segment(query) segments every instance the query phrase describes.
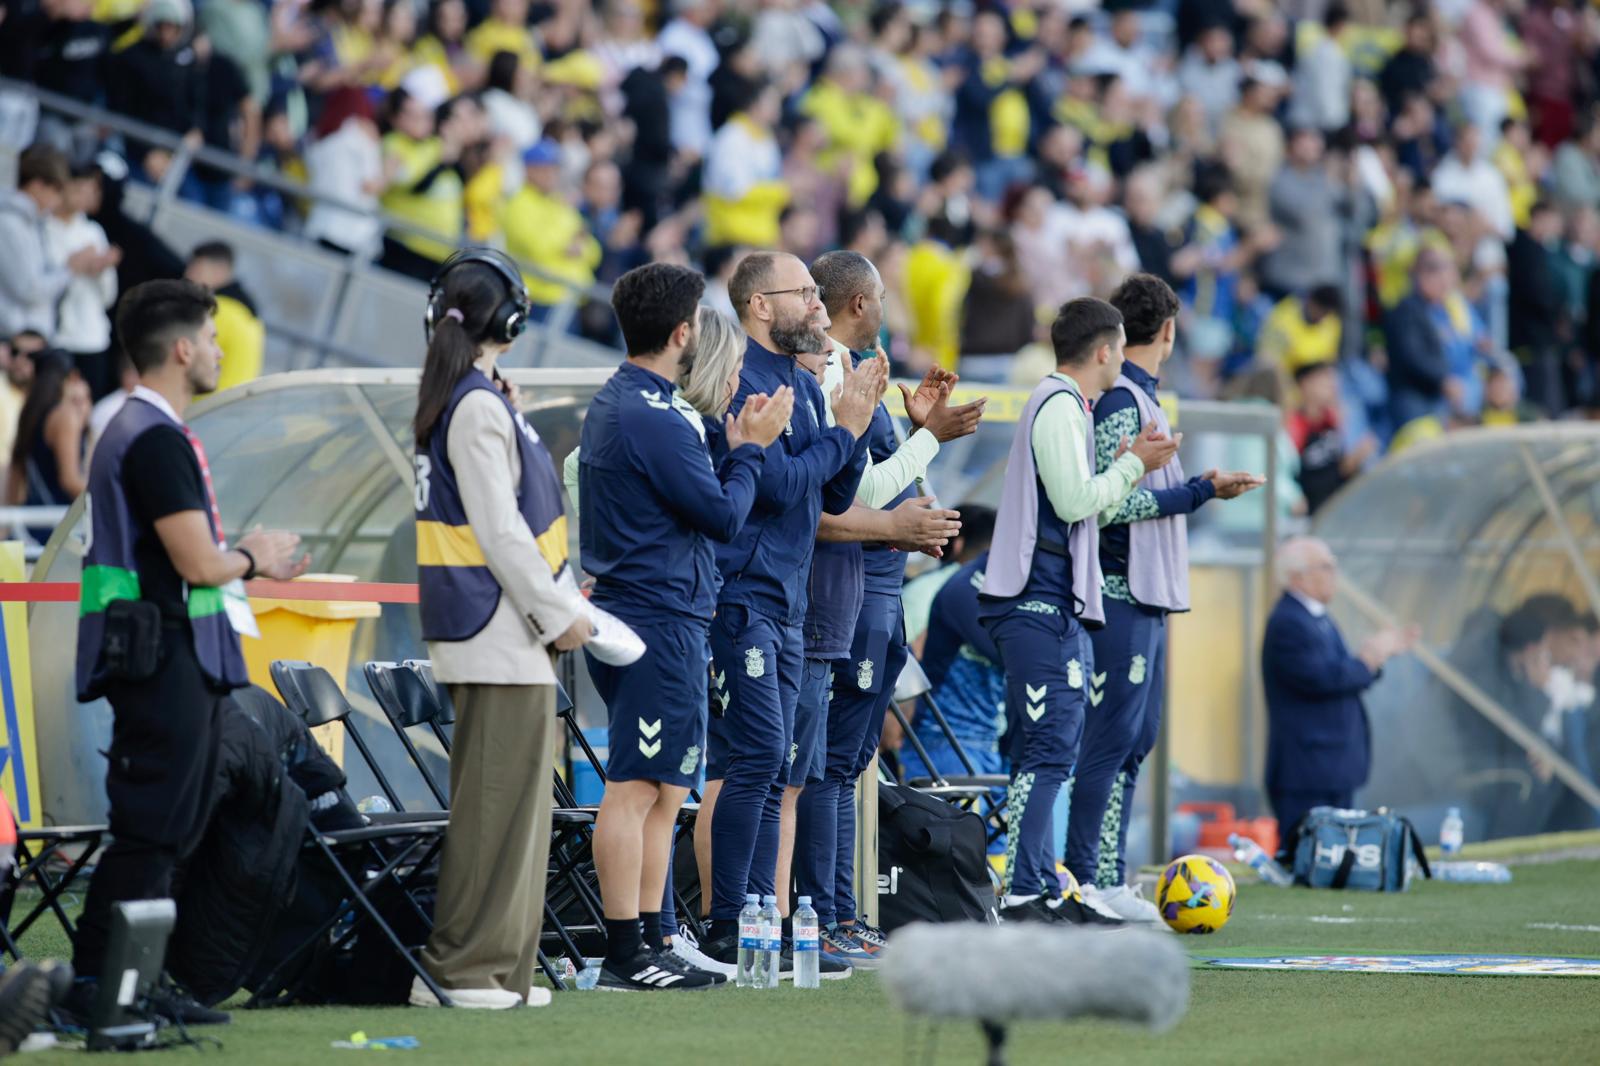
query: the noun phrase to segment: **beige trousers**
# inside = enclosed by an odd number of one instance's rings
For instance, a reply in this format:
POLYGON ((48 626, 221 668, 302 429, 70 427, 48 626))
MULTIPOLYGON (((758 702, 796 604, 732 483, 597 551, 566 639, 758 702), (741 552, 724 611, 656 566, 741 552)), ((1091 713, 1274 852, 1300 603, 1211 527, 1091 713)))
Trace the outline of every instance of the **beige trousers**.
POLYGON ((450 765, 450 822, 443 849, 433 931, 421 958, 443 989, 500 989, 526 995, 533 981, 542 922, 550 842, 555 738, 559 732, 555 686, 449 685, 456 715, 450 765))

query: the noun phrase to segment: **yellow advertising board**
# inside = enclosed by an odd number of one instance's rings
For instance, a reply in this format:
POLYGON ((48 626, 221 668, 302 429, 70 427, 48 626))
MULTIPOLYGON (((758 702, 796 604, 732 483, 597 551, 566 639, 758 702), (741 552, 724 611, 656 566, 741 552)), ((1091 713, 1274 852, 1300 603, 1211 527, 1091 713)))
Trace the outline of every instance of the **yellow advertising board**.
MULTIPOLYGON (((42 816, 34 722, 26 603, 7 602, 0 606, 0 634, 3 638, 3 654, 0 658, 0 785, 19 824, 24 828, 39 827, 42 816)), ((18 582, 27 580, 23 546, 19 541, 0 542, 0 581, 18 582)))

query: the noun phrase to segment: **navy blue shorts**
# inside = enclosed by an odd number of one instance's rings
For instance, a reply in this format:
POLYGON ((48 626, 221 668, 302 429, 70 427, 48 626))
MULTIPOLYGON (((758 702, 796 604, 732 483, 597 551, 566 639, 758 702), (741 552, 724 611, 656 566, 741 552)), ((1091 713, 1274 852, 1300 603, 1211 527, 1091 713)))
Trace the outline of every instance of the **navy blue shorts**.
POLYGON ((608 781, 642 780, 683 787, 694 787, 705 749, 708 676, 707 627, 694 622, 676 621, 656 625, 631 624, 647 646, 643 658, 628 667, 613 667, 585 654, 590 675, 608 711, 609 753, 606 769, 608 781))
POLYGON ((789 782, 791 786, 822 781, 827 757, 827 725, 832 694, 833 661, 806 658, 795 716, 794 739, 796 755, 790 770, 789 782))
POLYGON ((1006 730, 1004 742, 1013 775, 1051 770, 1069 777, 1076 766, 1088 702, 1089 680, 1094 668, 1093 649, 1089 636, 1078 620, 1055 605, 1039 604, 1037 611, 1019 608, 988 622, 1006 673, 1006 730))

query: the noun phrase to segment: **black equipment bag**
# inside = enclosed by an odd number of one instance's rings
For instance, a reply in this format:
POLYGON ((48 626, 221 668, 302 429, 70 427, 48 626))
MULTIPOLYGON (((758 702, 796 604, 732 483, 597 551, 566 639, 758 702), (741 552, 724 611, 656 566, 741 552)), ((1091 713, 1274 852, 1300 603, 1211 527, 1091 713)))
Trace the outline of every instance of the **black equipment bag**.
POLYGON ((909 787, 879 783, 878 874, 879 925, 888 932, 912 922, 997 921, 995 895, 987 858, 985 825, 981 817, 909 787))

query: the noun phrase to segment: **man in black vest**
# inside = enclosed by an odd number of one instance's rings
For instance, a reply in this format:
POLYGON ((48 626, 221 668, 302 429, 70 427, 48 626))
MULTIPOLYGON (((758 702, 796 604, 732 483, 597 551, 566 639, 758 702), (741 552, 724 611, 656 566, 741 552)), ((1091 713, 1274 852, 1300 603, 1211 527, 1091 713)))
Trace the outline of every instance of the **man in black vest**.
MULTIPOLYGON (((85 513, 91 529, 81 592, 77 677, 79 700, 107 697, 115 713, 106 784, 113 841, 99 861, 87 893, 73 960, 79 981, 67 1006, 81 1016, 92 1005, 104 958, 113 903, 170 896, 176 871, 202 835, 210 806, 218 716, 227 693, 248 684, 237 630, 254 630, 242 582, 257 575, 286 580, 305 572, 310 559, 298 553, 298 535, 253 531, 228 548, 203 449, 181 417, 196 395, 213 391, 221 371, 212 296, 188 281, 164 280, 142 284, 125 295, 117 315, 118 334, 141 381, 98 442, 90 471, 85 513)), ((159 1012, 191 1024, 225 1022, 229 1016, 170 995, 152 1003, 159 1012)))

